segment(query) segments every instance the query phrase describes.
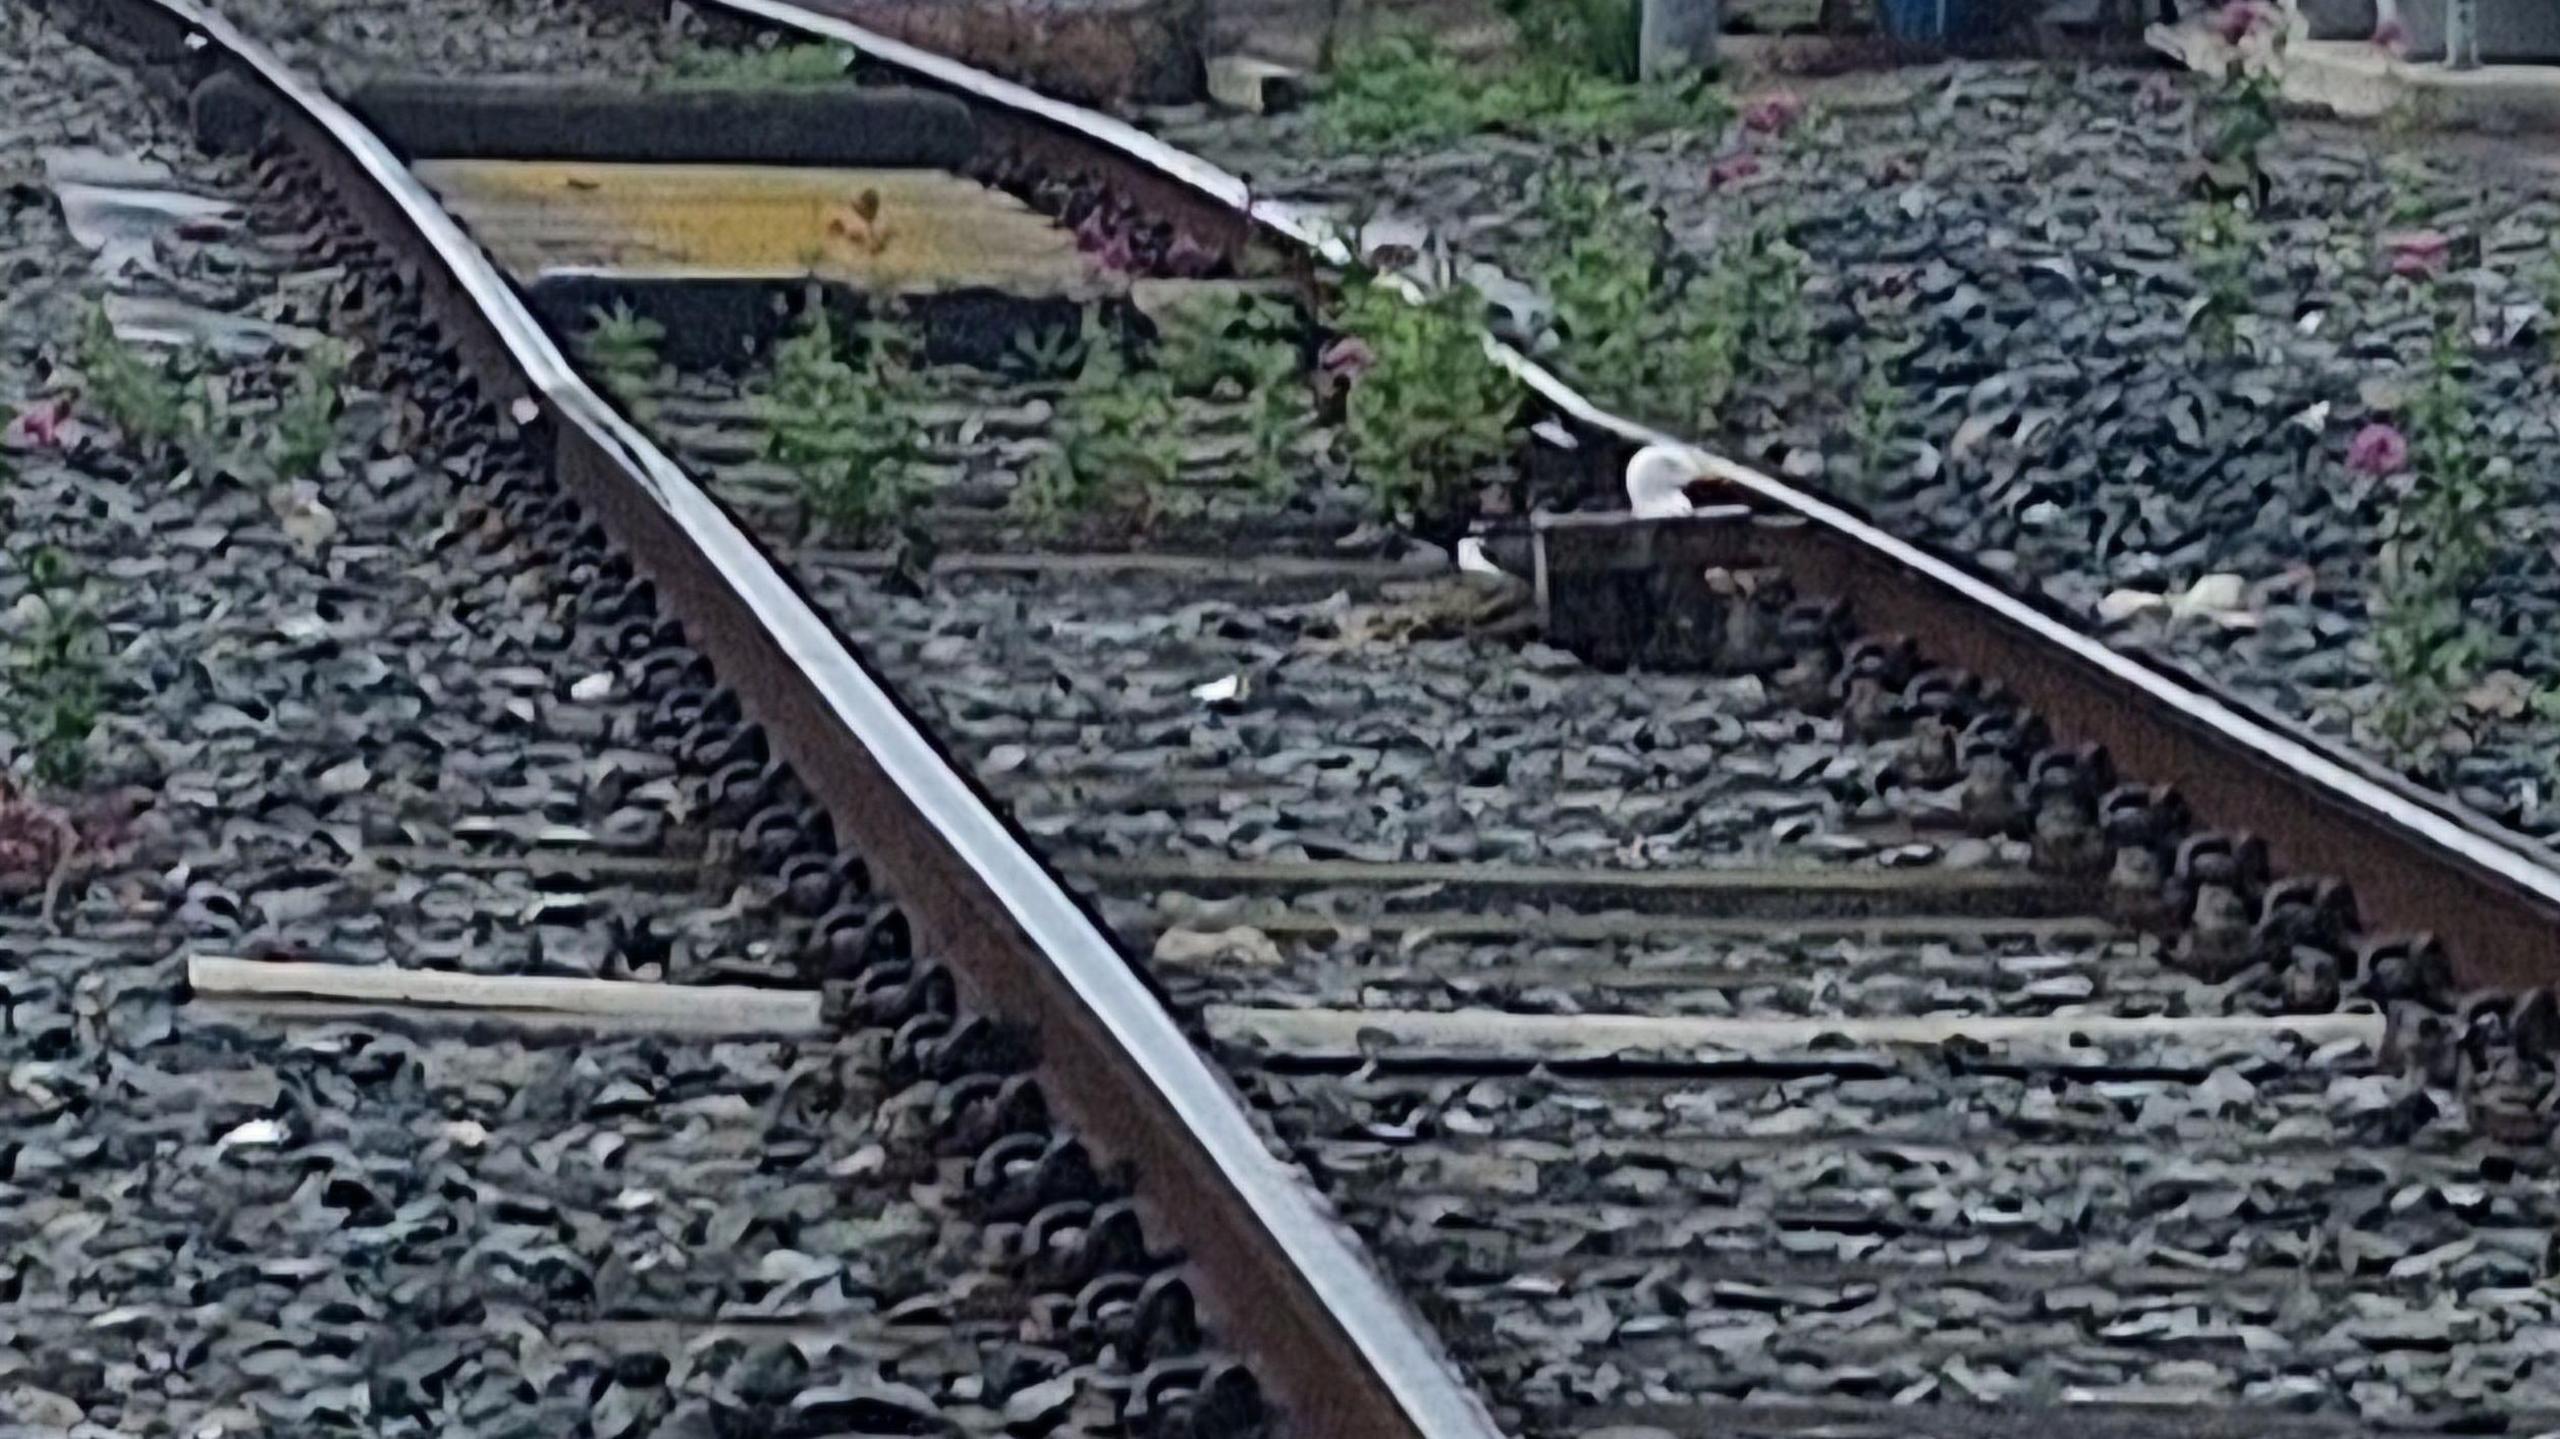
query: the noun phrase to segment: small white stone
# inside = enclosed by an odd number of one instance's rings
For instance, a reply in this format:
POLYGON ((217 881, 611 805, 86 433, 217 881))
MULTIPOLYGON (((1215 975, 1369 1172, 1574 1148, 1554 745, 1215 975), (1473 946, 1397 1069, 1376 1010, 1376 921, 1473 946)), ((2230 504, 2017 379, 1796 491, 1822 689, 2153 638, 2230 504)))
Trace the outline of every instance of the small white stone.
POLYGON ((259 1119, 243 1123, 221 1137, 216 1146, 217 1152, 238 1148, 277 1145, 286 1138, 286 1130, 282 1124, 272 1119, 259 1119))

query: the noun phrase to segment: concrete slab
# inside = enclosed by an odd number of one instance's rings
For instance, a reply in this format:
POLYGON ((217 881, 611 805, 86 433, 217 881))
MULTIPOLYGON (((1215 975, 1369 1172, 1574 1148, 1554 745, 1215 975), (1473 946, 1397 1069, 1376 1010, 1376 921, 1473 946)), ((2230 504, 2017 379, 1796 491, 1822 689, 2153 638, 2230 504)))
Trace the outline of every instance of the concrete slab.
MULTIPOLYGON (((2422 107, 2431 122, 2457 127, 2505 131, 2560 131, 2560 65, 2488 65, 2472 70, 2451 70, 2439 64, 2404 61, 2365 41, 2308 41, 2292 50, 2283 78, 2284 96, 2290 102, 2326 109, 2346 118, 2374 119, 2408 106, 2422 107)), ((2193 66, 2195 32, 2187 27, 2154 26, 2148 37, 2154 48, 2193 66)))
MULTIPOLYGON (((2560 7, 2549 0, 2476 0, 2473 41, 2478 59, 2496 63, 2549 63, 2560 60, 2560 7)), ((2398 0, 2398 9, 2412 59, 2442 60, 2447 50, 2451 17, 2447 0, 2398 0)))
POLYGON ((2432 121, 2471 129, 2560 131, 2560 65, 2487 65, 2470 71, 2396 60, 2369 44, 2357 42, 2311 42, 2296 53, 2284 79, 2287 99, 2320 106, 2350 118, 2377 118, 2405 105, 2421 105, 2432 121))
POLYGON ((552 272, 626 272, 673 279, 712 277, 763 280, 813 276, 871 293, 901 295, 978 288, 1035 296, 1098 297, 1125 289, 1125 282, 1079 252, 1073 235, 1010 196, 956 176, 928 171, 687 165, 433 160, 417 164, 417 173, 500 263, 526 283, 552 272))
POLYGON ((976 148, 976 123, 967 105, 952 96, 895 87, 820 87, 780 89, 691 82, 654 86, 560 82, 540 77, 386 77, 367 82, 352 96, 350 107, 399 152, 413 158, 554 159, 960 169, 976 148))
POLYGON ((1206 81, 1211 101, 1226 108, 1258 114, 1280 114, 1299 107, 1311 90, 1311 79, 1303 71, 1271 61, 1243 55, 1221 55, 1210 59, 1206 81))

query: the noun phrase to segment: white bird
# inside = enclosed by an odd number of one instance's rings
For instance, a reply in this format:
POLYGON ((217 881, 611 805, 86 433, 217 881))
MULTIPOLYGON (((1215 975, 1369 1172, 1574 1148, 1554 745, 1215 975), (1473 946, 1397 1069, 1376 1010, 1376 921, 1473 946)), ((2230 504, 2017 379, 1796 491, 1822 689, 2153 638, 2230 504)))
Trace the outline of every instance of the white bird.
POLYGON ((1488 557, 1482 537, 1468 536, 1458 540, 1455 553, 1456 566, 1461 572, 1491 576, 1504 576, 1505 572, 1488 557))
POLYGON ((1693 451, 1681 446, 1655 443, 1639 451, 1628 464, 1625 483, 1631 510, 1636 517, 1648 519, 1688 516, 1697 512, 1686 492, 1688 485, 1700 477, 1704 467, 1698 463, 1693 451))

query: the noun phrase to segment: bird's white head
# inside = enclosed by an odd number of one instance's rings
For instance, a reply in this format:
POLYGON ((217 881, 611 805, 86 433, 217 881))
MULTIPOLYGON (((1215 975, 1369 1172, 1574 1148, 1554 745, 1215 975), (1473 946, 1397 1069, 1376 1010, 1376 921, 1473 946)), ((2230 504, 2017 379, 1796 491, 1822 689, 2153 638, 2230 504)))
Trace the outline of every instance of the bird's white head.
POLYGON ((1694 506, 1686 494, 1687 486, 1701 475, 1701 469, 1691 451, 1681 446, 1655 443, 1639 451, 1629 463, 1626 473, 1626 489, 1632 513, 1639 518, 1662 518, 1694 514, 1694 506))

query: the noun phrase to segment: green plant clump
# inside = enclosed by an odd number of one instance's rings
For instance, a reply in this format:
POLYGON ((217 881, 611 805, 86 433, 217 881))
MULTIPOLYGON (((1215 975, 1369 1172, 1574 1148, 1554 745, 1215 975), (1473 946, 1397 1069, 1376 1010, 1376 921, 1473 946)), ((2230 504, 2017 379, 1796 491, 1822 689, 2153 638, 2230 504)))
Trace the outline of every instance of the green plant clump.
POLYGON ((813 514, 859 539, 906 517, 925 494, 922 434, 913 411, 925 394, 904 333, 883 323, 864 327, 865 355, 859 367, 844 359, 825 307, 813 296, 802 320, 776 350, 764 407, 768 456, 798 476, 813 514))
POLYGON ((1484 351, 1483 340, 1484 301, 1470 286, 1450 285, 1414 305, 1378 282, 1355 277, 1344 296, 1340 325, 1366 349, 1366 363, 1351 384, 1345 412, 1345 437, 1351 461, 1381 517, 1426 527, 1446 523, 1483 470, 1509 454, 1519 401, 1516 383, 1484 351))
POLYGON ((169 445, 184 439, 188 428, 187 392, 170 359, 148 357, 119 338, 103 305, 90 308, 77 338, 74 357, 84 377, 84 395, 95 410, 131 439, 147 445, 169 445))
POLYGON ((1801 300, 1803 258, 1770 223, 1726 239, 1700 264, 1675 254, 1661 226, 1621 199, 1607 183, 1551 175, 1541 199, 1549 227, 1538 278, 1555 307, 1556 327, 1565 341, 1567 366, 1606 400, 1652 420, 1702 432, 1716 427, 1735 385, 1753 375, 1804 361, 1810 335, 1801 300))
POLYGON ((90 768, 86 742, 98 719, 105 634, 94 616, 80 601, 77 584, 59 550, 42 547, 19 553, 28 595, 36 601, 34 623, 12 644, 5 690, 0 696, 30 772, 39 784, 56 789, 75 788, 86 780, 90 768))
POLYGON ((1161 324, 1156 360, 1176 390, 1182 394, 1242 401, 1246 406, 1246 476, 1256 493, 1274 503, 1285 501, 1296 489, 1299 444, 1312 428, 1297 309, 1283 299, 1259 295, 1227 296, 1214 293, 1182 304, 1161 324))
POLYGON ((2375 643, 2385 694, 2375 721, 2385 740, 2408 761, 2429 758, 2447 731, 2457 702, 2498 654, 2499 640, 2480 613, 2479 588, 2506 559, 2511 536, 2505 516, 2519 498, 2520 484, 2511 461, 2478 452, 2468 398, 2465 349, 2456 320, 2440 329, 2424 380, 2407 405, 2409 474, 2379 523, 2375 643))
POLYGON ((212 476, 238 460, 229 444, 232 423, 230 377, 218 367, 212 354, 199 345, 183 353, 154 356, 119 339, 103 304, 90 308, 75 342, 74 358, 83 375, 84 401, 138 447, 151 452, 175 452, 196 476, 212 476))
POLYGON ((1481 132, 1503 130, 1563 139, 1626 138, 1686 127, 1721 128, 1732 112, 1720 91, 1697 76, 1672 83, 1641 85, 1610 78, 1551 50, 1539 49, 1511 64, 1480 68, 1463 65, 1425 37, 1388 33, 1349 51, 1330 74, 1318 110, 1317 139, 1332 150, 1430 147, 1481 132))
POLYGON ((849 47, 816 42, 732 49, 697 47, 679 53, 673 70, 679 79, 698 82, 770 87, 817 86, 852 82, 851 69, 859 54, 849 47))
POLYGON ((609 309, 591 306, 584 350, 606 388, 634 418, 645 423, 655 413, 649 394, 662 369, 658 348, 666 333, 661 325, 619 301, 609 309))
POLYGON ((1870 498, 1878 497, 1894 456, 1894 448, 1908 416, 1901 390, 1892 377, 1889 358, 1890 342, 1881 337, 1871 340, 1863 359, 1860 384, 1853 403, 1852 434, 1857 464, 1856 485, 1870 498))
POLYGON ((1642 0, 1498 0, 1500 10, 1516 29, 1522 50, 1528 54, 1558 57, 1600 77, 1624 83, 1634 82, 1639 76, 1642 0))
POLYGON ((1055 533, 1080 516, 1107 515, 1142 530, 1167 508, 1183 457, 1173 380, 1161 369, 1135 369, 1110 337, 1094 335, 1096 325, 1088 312, 1079 345, 1082 367, 1059 405, 1054 433, 1057 444, 1029 468, 1010 502, 1037 531, 1055 533))
POLYGON ((340 382, 344 373, 344 359, 336 347, 322 344, 310 351, 296 371, 274 417, 268 456, 276 478, 289 481, 314 475, 336 442, 340 382))
POLYGON ((2241 336, 2240 321, 2253 310, 2251 269, 2259 238, 2248 203, 2227 193, 2207 200, 2194 215, 2187 238, 2191 267, 2198 278, 2199 294, 2193 322, 2209 353, 2228 355, 2237 350, 2241 336))
POLYGON ((2209 27, 2196 61, 2211 83, 2197 112, 2199 181, 2206 194, 2241 199, 2263 214, 2272 196, 2272 177, 2264 155, 2278 134, 2284 75, 2295 43, 2308 35, 2304 20, 2292 7, 2261 6, 2247 11, 2229 10, 2230 24, 2209 27))

